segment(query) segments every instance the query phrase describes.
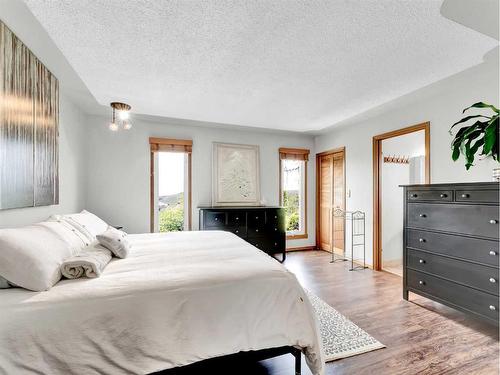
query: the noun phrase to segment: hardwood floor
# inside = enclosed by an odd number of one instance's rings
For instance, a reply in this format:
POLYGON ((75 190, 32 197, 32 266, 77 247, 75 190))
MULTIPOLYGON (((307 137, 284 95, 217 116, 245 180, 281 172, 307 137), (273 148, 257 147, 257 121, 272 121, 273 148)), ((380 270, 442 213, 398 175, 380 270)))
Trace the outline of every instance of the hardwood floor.
MULTIPOLYGON (((349 272, 347 262, 329 263, 330 253, 318 251, 289 252, 285 264, 297 277, 303 286, 316 294, 363 329, 387 346, 387 348, 332 362, 326 363, 326 374, 474 374, 499 374, 499 337, 497 328, 489 324, 422 297, 410 293, 410 302, 402 300, 401 277, 385 272, 375 272, 369 269, 349 272)), ((291 354, 253 364, 217 364, 209 369, 200 370, 189 373, 245 374, 292 375, 294 362, 291 354)), ((303 374, 311 374, 303 359, 303 374)))

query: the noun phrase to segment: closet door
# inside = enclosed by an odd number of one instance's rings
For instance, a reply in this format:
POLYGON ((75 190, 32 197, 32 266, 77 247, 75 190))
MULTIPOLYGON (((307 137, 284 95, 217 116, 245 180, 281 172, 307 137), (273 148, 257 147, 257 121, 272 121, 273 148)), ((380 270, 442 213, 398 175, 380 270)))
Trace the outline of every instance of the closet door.
POLYGON ((333 247, 332 229, 333 189, 333 176, 334 172, 333 165, 333 154, 321 156, 319 160, 319 172, 320 174, 319 183, 319 245, 321 250, 332 251, 333 247))
MULTIPOLYGON (((334 154, 332 159, 333 167, 333 212, 340 210, 345 211, 345 194, 344 187, 345 183, 344 168, 344 152, 339 152, 334 154)), ((338 214, 333 214, 333 226, 332 230, 333 234, 333 243, 334 251, 342 253, 344 249, 344 218, 338 214)))

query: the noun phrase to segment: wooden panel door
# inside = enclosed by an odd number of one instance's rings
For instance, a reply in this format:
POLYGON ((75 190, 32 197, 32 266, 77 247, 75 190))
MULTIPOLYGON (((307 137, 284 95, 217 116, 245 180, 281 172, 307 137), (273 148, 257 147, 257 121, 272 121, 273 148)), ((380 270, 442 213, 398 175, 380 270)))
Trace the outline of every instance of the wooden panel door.
POLYGON ((333 246, 332 241, 332 216, 333 194, 333 155, 330 154, 320 157, 319 162, 319 170, 320 175, 319 182, 319 241, 320 249, 328 251, 332 251, 333 246))
MULTIPOLYGON (((337 210, 345 211, 345 194, 344 187, 345 181, 344 170, 344 152, 333 153, 333 213, 337 210)), ((333 246, 335 252, 343 253, 344 249, 344 217, 334 213, 333 218, 333 246)))

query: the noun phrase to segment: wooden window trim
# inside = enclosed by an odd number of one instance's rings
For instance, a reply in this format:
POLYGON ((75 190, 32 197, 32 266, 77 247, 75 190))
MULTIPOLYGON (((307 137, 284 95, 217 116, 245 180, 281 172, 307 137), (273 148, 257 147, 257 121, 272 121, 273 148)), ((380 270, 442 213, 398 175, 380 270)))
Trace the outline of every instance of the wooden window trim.
POLYGON ((378 271, 382 270, 382 255, 381 250, 382 246, 381 225, 382 227, 380 188, 380 171, 381 149, 381 142, 386 139, 395 137, 423 130, 425 131, 425 183, 430 184, 430 122, 425 122, 419 124, 377 135, 373 137, 373 269, 378 271))
POLYGON ((188 162, 188 172, 187 170, 188 178, 188 187, 187 208, 188 212, 187 217, 187 226, 188 230, 192 230, 192 146, 193 142, 190 140, 149 137, 150 151, 150 231, 152 234, 155 230, 154 226, 155 188, 155 152, 179 152, 187 154, 188 162))
POLYGON ((280 148, 279 151, 279 200, 280 207, 283 203, 282 198, 283 194, 282 179, 282 160, 288 159, 293 160, 304 160, 304 233, 296 234, 286 235, 287 240, 308 239, 308 226, 307 222, 308 210, 307 198, 308 178, 308 162, 309 158, 310 150, 306 149, 292 148, 280 148))

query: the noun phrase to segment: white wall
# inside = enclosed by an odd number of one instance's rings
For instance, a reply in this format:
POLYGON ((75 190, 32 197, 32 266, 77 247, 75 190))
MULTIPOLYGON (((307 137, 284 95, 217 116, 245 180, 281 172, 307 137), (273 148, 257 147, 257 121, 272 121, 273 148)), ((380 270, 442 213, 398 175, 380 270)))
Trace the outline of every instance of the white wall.
MULTIPOLYGON (((410 164, 384 163, 383 158, 380 167, 381 203, 382 226, 381 230, 382 240, 382 262, 393 260, 402 259, 402 249, 403 243, 402 239, 403 229, 403 197, 402 190, 399 185, 410 183, 410 164)), ((384 140, 381 142, 382 156, 398 156, 413 157, 425 154, 425 131, 420 131, 384 140)))
MULTIPOLYGON (((212 142, 240 143, 260 146, 261 176, 261 197, 267 205, 279 205, 279 164, 278 151, 279 147, 291 147, 308 148, 314 156, 314 141, 312 136, 283 132, 269 132, 256 130, 215 128, 194 126, 187 121, 175 123, 171 120, 157 122, 150 120, 134 120, 134 127, 128 132, 110 132, 107 127, 110 118, 93 116, 89 120, 89 157, 87 207, 110 223, 123 226, 129 233, 149 232, 150 198, 149 176, 150 174, 149 137, 193 139, 192 174, 193 229, 198 229, 198 213, 197 206, 211 204, 211 184, 212 142)), ((308 164, 308 221, 309 239, 290 241, 288 247, 314 245, 315 241, 315 163, 312 159, 308 164)))
POLYGON ((59 148, 59 205, 5 210, 0 210, 0 227, 10 227, 24 225, 44 220, 53 213, 70 213, 78 211, 85 207, 86 173, 87 144, 86 139, 86 118, 79 108, 70 101, 64 93, 61 93, 60 98, 59 148))
POLYGON ((488 160, 481 161, 467 172, 461 159, 455 163, 451 159, 450 143, 452 139, 448 132, 451 125, 462 117, 462 109, 477 101, 483 101, 498 105, 499 101, 498 86, 499 79, 498 70, 498 58, 496 58, 429 86, 386 105, 352 119, 341 125, 315 137, 315 151, 319 152, 342 146, 346 146, 346 187, 351 190, 351 197, 347 199, 347 210, 365 210, 367 221, 367 261, 372 264, 373 218, 372 150, 372 137, 378 134, 427 121, 431 122, 431 182, 457 182, 490 181, 495 162, 488 160))

